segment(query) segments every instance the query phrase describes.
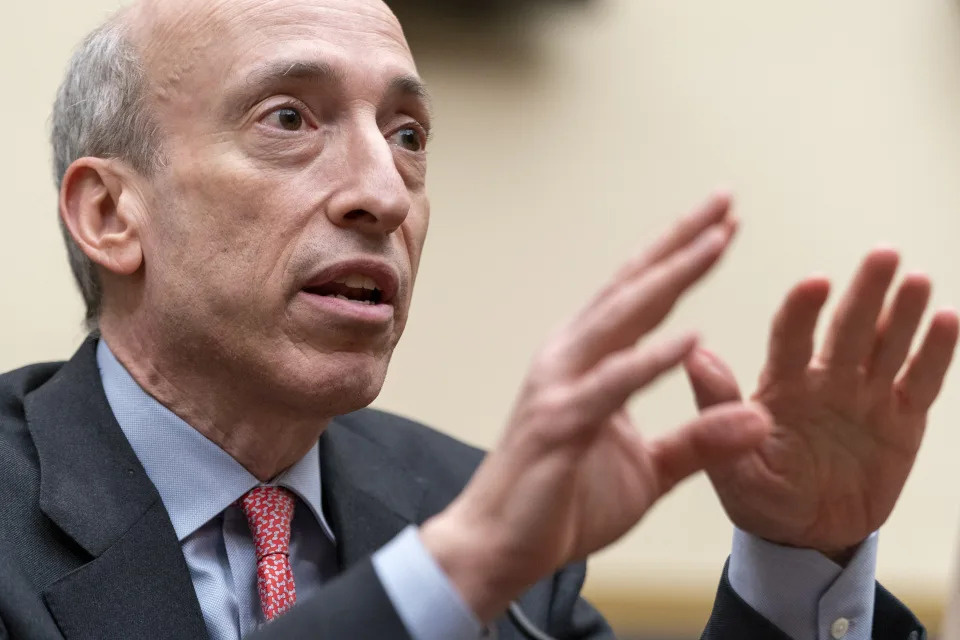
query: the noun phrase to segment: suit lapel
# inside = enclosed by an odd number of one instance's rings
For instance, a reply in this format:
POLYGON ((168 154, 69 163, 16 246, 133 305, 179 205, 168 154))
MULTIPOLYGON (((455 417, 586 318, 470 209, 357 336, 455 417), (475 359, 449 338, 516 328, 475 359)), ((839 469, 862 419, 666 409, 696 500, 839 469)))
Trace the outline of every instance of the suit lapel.
POLYGON ((419 522, 421 504, 424 496, 424 485, 380 444, 370 440, 334 420, 320 439, 321 466, 324 507, 337 539, 338 557, 341 569, 346 569, 367 557, 388 542, 407 526, 419 522))
POLYGON ((189 638, 206 637, 205 625, 176 535, 157 492, 115 420, 102 389, 95 354, 97 340, 89 339, 72 359, 51 380, 26 398, 26 414, 31 434, 37 449, 40 467, 40 509, 93 560, 47 586, 43 598, 67 639, 114 637, 189 638))

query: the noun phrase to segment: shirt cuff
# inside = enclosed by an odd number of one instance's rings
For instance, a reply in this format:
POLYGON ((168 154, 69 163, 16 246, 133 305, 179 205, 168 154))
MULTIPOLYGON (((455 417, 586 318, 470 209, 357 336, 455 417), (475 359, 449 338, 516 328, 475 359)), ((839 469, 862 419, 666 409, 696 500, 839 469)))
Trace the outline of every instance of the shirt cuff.
POLYGON ((411 638, 415 640, 477 640, 483 637, 484 627, 469 608, 449 579, 423 544, 416 527, 410 526, 373 555, 372 561, 376 572, 387 594, 411 638))
POLYGON ((847 567, 842 567, 817 551, 780 546, 736 528, 728 575, 733 590, 751 607, 777 626, 793 640, 871 640, 875 592, 875 573, 878 536, 876 532, 862 543, 847 567))

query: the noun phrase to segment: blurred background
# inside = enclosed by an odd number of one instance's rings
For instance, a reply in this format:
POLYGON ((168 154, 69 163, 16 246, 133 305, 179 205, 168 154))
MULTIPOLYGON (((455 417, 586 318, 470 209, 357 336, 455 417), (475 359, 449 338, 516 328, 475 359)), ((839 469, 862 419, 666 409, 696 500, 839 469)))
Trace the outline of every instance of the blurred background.
MULTIPOLYGON (((826 273, 844 286, 863 252, 880 243, 902 248, 907 269, 927 270, 935 279, 937 305, 960 305, 960 179, 960 5, 954 0, 811 0, 773 3, 766 0, 444 0, 398 0, 394 7, 405 23, 422 72, 435 96, 437 131, 430 158, 434 217, 410 328, 398 351, 379 406, 411 416, 483 447, 494 444, 530 357, 546 333, 587 299, 622 259, 719 185, 733 188, 744 227, 734 252, 713 277, 684 303, 671 322, 672 329, 699 327, 707 344, 729 359, 743 384, 751 390, 764 355, 768 322, 790 284, 811 272, 826 273)), ((81 301, 72 284, 57 226, 47 138, 52 98, 74 44, 120 3, 116 0, 36 0, 0 7, 0 103, 5 145, 0 157, 0 186, 4 199, 0 236, 1 370, 41 360, 68 358, 83 338, 81 301)), ((620 543, 593 559, 587 592, 626 637, 697 638, 730 545, 731 528, 704 477, 683 484, 620 543)), ((935 409, 919 462, 896 510, 881 535, 879 578, 936 630, 952 580, 960 494, 955 468, 960 447, 960 376, 953 373, 935 409)), ((694 407, 682 376, 672 376, 633 406, 645 433, 659 434, 693 415, 694 407)))

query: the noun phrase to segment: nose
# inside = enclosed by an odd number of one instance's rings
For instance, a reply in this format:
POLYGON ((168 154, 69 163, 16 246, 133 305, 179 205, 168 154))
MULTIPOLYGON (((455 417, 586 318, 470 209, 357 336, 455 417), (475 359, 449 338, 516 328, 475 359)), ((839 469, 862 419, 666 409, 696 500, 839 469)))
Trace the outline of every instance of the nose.
POLYGON ((388 235, 397 230, 406 219, 411 207, 410 193, 396 163, 393 149, 376 125, 354 126, 347 136, 342 154, 341 186, 328 203, 327 215, 334 224, 343 228, 352 228, 365 234, 388 235))

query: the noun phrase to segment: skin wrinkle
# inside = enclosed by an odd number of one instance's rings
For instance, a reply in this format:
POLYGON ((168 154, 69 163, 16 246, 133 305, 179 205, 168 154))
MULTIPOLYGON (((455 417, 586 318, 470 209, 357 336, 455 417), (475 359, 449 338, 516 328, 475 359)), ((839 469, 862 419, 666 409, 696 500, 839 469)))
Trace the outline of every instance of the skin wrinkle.
POLYGON ((147 68, 154 71, 152 77, 156 100, 166 103, 175 99, 175 90, 185 76, 189 76, 194 69, 196 61, 202 59, 205 51, 214 46, 216 41, 215 34, 220 34, 225 21, 217 18, 217 11, 230 10, 230 3, 200 3, 192 7, 182 0, 175 2, 156 0, 136 4, 131 18, 147 68), (193 41, 185 37, 189 33, 193 41))
POLYGON ((259 66, 247 74, 245 81, 236 90, 240 95, 236 97, 231 96, 227 102, 229 106, 229 117, 239 118, 253 106, 250 101, 259 101, 272 86, 284 80, 292 81, 297 80, 316 85, 320 89, 324 89, 330 84, 346 84, 342 71, 328 62, 315 62, 307 60, 274 61, 259 66))
POLYGON ((127 217, 128 241, 140 246, 141 264, 127 264, 134 276, 106 272, 101 330, 110 347, 144 389, 233 456, 261 480, 269 479, 303 456, 332 417, 367 406, 379 393, 392 352, 403 330, 429 220, 425 154, 396 146, 392 131, 429 116, 423 89, 399 24, 379 0, 252 1, 145 0, 120 18, 130 21, 132 37, 142 56, 166 156, 166 167, 153 176, 134 175, 124 182, 124 198, 137 214, 127 217), (393 323, 386 332, 352 324, 306 306, 299 288, 316 269, 354 257, 376 257, 393 266, 401 277, 393 323), (286 59, 330 67, 343 82, 320 93, 295 80, 280 93, 300 99, 321 118, 319 128, 283 133, 264 121, 275 100, 266 96, 252 116, 232 121, 222 116, 225 88, 240 87, 254 66, 286 59), (345 215, 364 211, 356 220, 345 215))

